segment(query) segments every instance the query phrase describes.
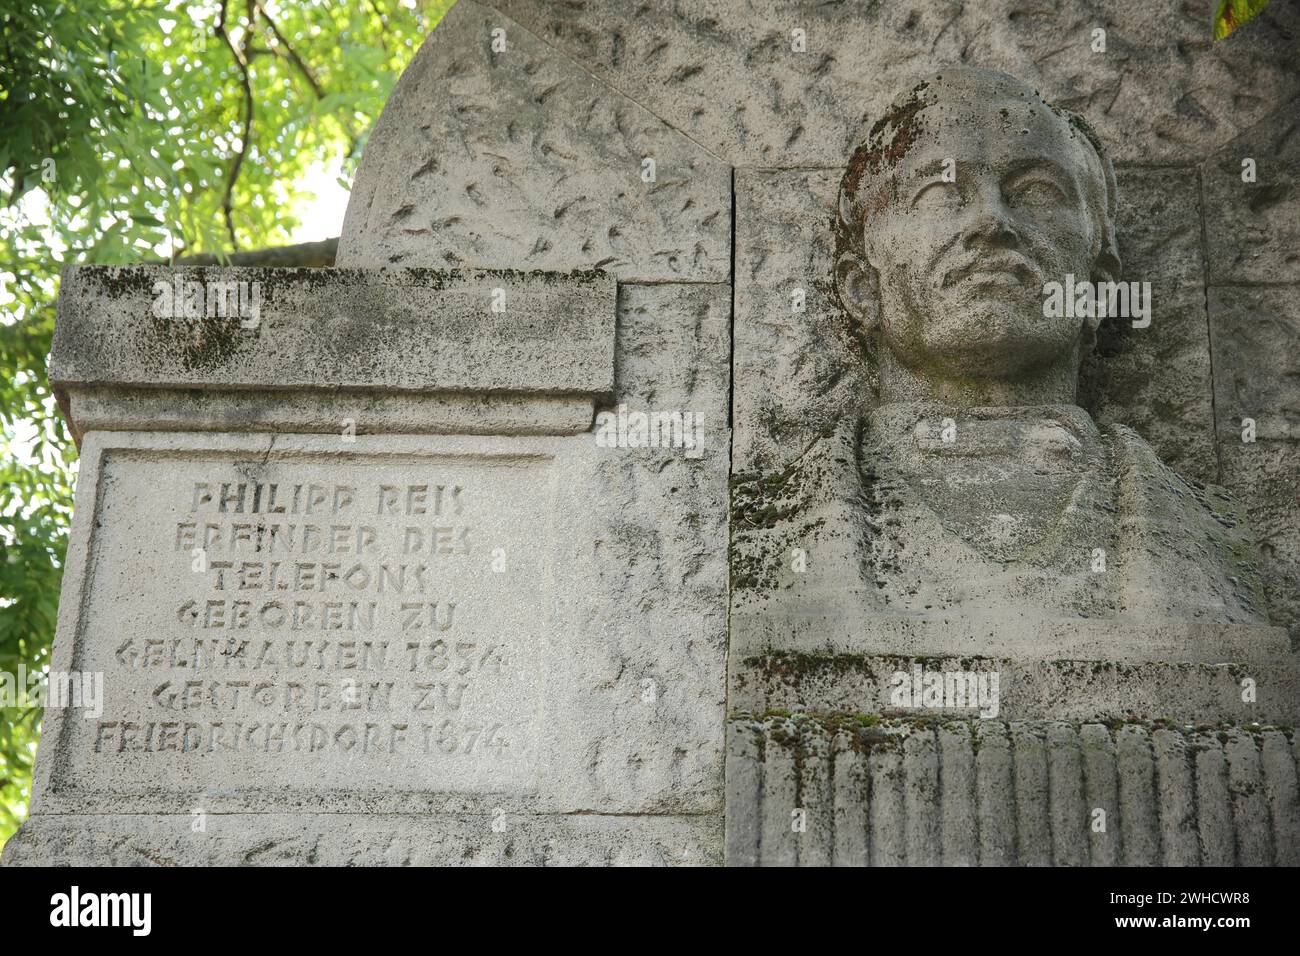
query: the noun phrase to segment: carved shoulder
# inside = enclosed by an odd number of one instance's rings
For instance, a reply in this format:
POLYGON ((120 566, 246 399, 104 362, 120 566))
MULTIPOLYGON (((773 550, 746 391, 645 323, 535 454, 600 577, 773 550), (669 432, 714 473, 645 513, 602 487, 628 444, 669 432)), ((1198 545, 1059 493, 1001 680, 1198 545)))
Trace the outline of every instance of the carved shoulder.
POLYGON ((1228 621, 1258 623, 1265 619, 1257 547, 1242 507, 1226 490, 1185 480, 1161 461, 1147 442, 1127 426, 1111 425, 1107 430, 1117 482, 1117 496, 1126 611, 1178 618, 1225 617, 1228 621))

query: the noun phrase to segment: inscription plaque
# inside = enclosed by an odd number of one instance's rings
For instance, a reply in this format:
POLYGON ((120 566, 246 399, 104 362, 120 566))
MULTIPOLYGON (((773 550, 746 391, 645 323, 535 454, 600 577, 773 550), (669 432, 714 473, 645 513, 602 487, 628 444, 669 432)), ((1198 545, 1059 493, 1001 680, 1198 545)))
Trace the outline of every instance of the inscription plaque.
POLYGON ((105 704, 99 716, 72 715, 62 724, 54 788, 59 791, 168 794, 239 791, 242 781, 256 780, 262 793, 375 791, 526 794, 536 789, 543 657, 547 634, 553 495, 547 454, 384 451, 383 441, 356 452, 335 439, 314 439, 291 448, 169 451, 110 446, 101 452, 74 669, 104 674, 105 704))

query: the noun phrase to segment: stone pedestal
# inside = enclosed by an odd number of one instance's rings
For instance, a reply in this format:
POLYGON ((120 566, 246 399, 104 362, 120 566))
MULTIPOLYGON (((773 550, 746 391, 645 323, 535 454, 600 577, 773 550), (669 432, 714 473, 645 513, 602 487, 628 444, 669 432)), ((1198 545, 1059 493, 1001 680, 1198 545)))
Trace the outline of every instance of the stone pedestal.
MULTIPOLYGON (((103 707, 48 710, 31 817, 5 850, 8 863, 713 862, 720 860, 725 564, 712 548, 725 516, 725 428, 696 449, 600 447, 592 435, 595 412, 636 390, 635 358, 616 379, 615 360, 644 330, 627 297, 604 274, 85 268, 66 274, 51 375, 81 443, 80 476, 52 671, 103 675, 103 707), (157 297, 176 287, 206 296, 243 285, 261 297, 256 314, 158 316, 157 297), (627 559, 651 538, 654 562, 627 559)), ((689 351, 664 351, 693 370, 697 391, 674 396, 709 424, 725 422, 724 315, 705 304, 689 351)))
POLYGON ((1300 712, 1300 671, 1282 628, 1169 621, 1158 625, 1119 621, 1009 621, 828 614, 783 622, 733 609, 727 773, 727 863, 734 865, 1295 865, 1300 841, 1299 751, 1290 730, 1300 712))

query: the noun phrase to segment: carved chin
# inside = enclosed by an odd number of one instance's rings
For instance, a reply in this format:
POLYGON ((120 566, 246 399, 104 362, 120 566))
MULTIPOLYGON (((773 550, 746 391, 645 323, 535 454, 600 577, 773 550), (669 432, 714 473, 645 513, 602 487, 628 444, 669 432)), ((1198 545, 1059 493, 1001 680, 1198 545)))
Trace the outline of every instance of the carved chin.
POLYGON ((984 379, 1009 377, 1062 360, 1072 354, 1081 332, 1078 321, 1044 319, 1041 314, 990 303, 988 308, 967 308, 958 316, 947 316, 943 322, 931 322, 912 342, 891 342, 892 350, 909 367, 924 377, 928 371, 944 377, 958 376, 984 379))
POLYGON ((1013 377, 1073 356, 1082 331, 1081 318, 1045 318, 1042 313, 1041 292, 1038 288, 963 285, 960 289, 924 291, 911 288, 900 298, 884 304, 885 343, 899 361, 921 377, 995 379, 1013 377))

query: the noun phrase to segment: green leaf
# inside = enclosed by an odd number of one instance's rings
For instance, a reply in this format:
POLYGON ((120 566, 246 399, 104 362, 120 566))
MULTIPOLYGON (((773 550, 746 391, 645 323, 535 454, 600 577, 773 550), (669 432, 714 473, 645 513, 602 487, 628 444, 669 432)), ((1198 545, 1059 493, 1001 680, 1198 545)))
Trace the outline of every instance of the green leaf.
POLYGON ((1225 38, 1260 13, 1267 4, 1269 0, 1219 0, 1213 23, 1213 38, 1217 41, 1225 38))

